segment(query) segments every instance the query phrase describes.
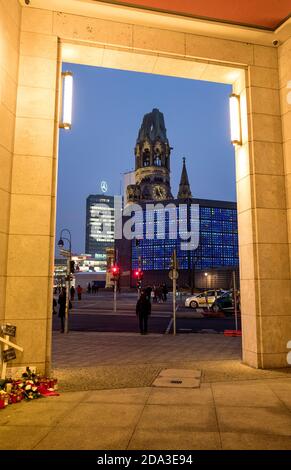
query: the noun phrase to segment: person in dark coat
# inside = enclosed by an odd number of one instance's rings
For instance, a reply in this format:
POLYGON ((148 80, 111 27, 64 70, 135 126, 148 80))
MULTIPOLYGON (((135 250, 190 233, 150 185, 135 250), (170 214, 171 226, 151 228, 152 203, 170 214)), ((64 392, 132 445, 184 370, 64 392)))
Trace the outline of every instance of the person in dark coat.
POLYGON ((62 288, 61 292, 58 299, 59 308, 59 312, 58 315, 61 321, 61 328, 60 332, 63 333, 64 333, 64 323, 66 307, 66 289, 64 288, 62 288))
POLYGON ((52 311, 53 315, 57 313, 57 302, 55 298, 53 296, 53 304, 52 311))
POLYGON ((70 289, 71 299, 73 301, 74 301, 75 291, 75 289, 73 285, 72 285, 70 289))
POLYGON ((143 290, 140 297, 137 302, 136 309, 136 315, 138 316, 139 320, 139 324, 140 334, 144 335, 147 334, 148 324, 148 317, 151 313, 151 305, 150 296, 148 292, 143 290))
POLYGON ((77 292, 78 300, 81 300, 82 296, 82 292, 83 290, 81 286, 79 284, 77 287, 77 292))
POLYGON ((157 293, 158 303, 161 303, 163 300, 163 289, 162 285, 159 285, 158 289, 157 287, 157 293))
POLYGON ((168 301, 167 300, 168 289, 165 283, 162 287, 163 299, 164 302, 168 301))

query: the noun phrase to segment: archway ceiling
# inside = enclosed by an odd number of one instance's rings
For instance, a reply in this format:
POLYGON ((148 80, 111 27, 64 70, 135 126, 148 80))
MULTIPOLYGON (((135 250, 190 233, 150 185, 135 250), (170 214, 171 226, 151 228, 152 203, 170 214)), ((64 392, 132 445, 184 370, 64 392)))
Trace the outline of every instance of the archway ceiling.
POLYGON ((274 30, 290 16, 291 12, 291 0, 197 0, 104 0, 105 3, 112 3, 153 10, 179 14, 193 17, 236 24, 246 25, 259 28, 264 28, 274 30))

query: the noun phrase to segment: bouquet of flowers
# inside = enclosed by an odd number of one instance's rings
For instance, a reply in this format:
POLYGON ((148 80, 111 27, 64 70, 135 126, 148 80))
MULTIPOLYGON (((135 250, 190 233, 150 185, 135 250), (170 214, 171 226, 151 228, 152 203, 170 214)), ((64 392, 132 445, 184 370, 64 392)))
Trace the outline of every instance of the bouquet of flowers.
POLYGON ((0 409, 3 408, 9 404, 17 403, 24 399, 28 401, 46 396, 60 395, 56 392, 57 388, 57 379, 42 377, 31 371, 29 367, 27 367, 26 372, 22 374, 22 378, 17 380, 8 379, 6 380, 2 380, 0 384, 0 409))

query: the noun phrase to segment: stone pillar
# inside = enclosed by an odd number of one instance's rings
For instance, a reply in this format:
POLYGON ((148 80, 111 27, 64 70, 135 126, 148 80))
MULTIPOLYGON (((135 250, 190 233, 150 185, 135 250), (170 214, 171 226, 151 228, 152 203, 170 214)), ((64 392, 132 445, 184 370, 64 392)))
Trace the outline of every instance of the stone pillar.
MULTIPOLYGON (((291 38, 278 48, 279 68, 279 77, 280 99, 281 110, 282 128, 283 153, 284 159, 284 169, 286 193, 287 225, 287 236, 289 249, 290 271, 291 269, 291 38)), ((291 308, 290 284, 289 282, 287 293, 286 295, 289 295, 288 309, 285 310, 289 315, 288 333, 287 338, 289 342, 291 339, 290 322, 291 308)))
POLYGON ((5 312, 7 253, 9 226, 11 189, 11 178, 13 154, 13 148, 17 91, 19 52, 20 22, 21 20, 21 8, 17 0, 11 0, 10 2, 0 2, 0 209, 0 312, 0 324, 3 321, 5 312))
POLYGON ((279 76, 280 98, 281 106, 282 126, 283 130, 282 135, 283 144, 284 164, 286 188, 286 203, 288 218, 288 237, 290 260, 291 263, 291 38, 279 47, 279 76))
POLYGON ((287 218, 281 120, 279 93, 278 59, 277 48, 254 46, 254 64, 249 67, 245 88, 241 83, 242 115, 245 130, 248 125, 249 138, 243 134, 243 146, 236 151, 237 187, 240 257, 243 345, 243 361, 252 366, 262 368, 283 367, 287 366, 287 342, 291 337, 291 310, 290 269, 288 249, 287 218))
POLYGON ((58 46, 57 37, 52 34, 52 11, 23 8, 22 15, 19 68, 13 167, 11 183, 11 207, 7 267, 6 306, 5 320, 17 325, 18 337, 25 352, 12 365, 35 365, 42 374, 50 363, 52 285, 55 218, 57 136, 56 93, 58 69, 57 59, 58 55, 58 46))

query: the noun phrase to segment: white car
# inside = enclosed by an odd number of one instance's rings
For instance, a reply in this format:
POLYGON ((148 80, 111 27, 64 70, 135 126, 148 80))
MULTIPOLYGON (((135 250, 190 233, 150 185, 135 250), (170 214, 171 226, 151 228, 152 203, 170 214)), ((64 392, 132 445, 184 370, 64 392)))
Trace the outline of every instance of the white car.
POLYGON ((185 301, 185 307, 196 309, 196 308, 200 307, 204 308, 205 307, 211 307, 211 306, 219 296, 220 296, 226 291, 220 290, 210 290, 199 294, 188 297, 185 301))

